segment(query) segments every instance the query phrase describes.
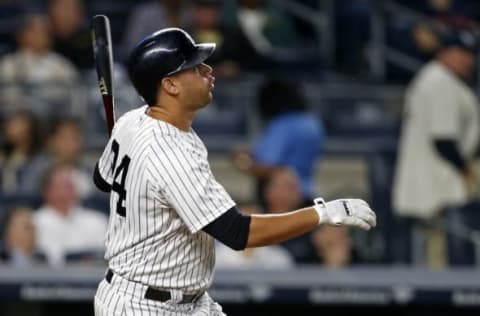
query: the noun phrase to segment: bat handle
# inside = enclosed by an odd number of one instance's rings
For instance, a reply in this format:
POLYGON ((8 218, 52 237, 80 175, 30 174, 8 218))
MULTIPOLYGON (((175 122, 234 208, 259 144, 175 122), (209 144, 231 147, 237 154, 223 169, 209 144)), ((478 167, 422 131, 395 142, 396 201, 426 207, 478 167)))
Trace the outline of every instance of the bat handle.
POLYGON ((112 130, 115 122, 113 102, 113 99, 111 95, 104 94, 102 95, 103 99, 105 108, 107 124, 109 135, 110 136, 111 136, 112 130))

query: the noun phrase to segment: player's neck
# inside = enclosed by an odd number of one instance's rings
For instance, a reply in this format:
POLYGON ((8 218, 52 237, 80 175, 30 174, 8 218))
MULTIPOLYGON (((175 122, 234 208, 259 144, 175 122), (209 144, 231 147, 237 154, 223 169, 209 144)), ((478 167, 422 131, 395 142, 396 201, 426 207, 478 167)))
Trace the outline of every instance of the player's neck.
POLYGON ((182 109, 177 108, 177 110, 172 110, 164 107, 156 106, 150 106, 147 111, 147 115, 155 119, 163 121, 175 126, 179 129, 186 132, 190 131, 191 124, 192 124, 195 112, 193 111, 187 112, 180 110, 182 109))

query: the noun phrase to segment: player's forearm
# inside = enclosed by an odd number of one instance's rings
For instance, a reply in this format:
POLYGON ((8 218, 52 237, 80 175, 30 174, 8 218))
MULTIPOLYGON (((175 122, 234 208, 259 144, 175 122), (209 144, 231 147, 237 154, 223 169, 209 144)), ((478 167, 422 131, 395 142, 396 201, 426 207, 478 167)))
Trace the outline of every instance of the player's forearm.
POLYGON ((311 207, 287 213, 263 215, 251 215, 250 227, 247 244, 247 247, 256 247, 276 244, 299 236, 311 230, 317 226, 319 222, 319 217, 317 212, 311 207))

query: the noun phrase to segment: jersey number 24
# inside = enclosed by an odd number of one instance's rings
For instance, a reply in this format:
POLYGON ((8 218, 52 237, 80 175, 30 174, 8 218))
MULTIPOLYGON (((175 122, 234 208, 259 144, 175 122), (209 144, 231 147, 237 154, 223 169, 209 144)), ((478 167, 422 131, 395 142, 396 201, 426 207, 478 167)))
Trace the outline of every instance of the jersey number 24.
POLYGON ((117 166, 119 151, 119 145, 117 141, 113 139, 112 146, 112 151, 114 155, 112 166, 113 177, 112 190, 117 193, 119 197, 116 206, 116 212, 121 216, 126 217, 126 210, 125 203, 126 195, 125 182, 128 169, 130 162, 130 157, 127 155, 123 156, 119 165, 117 166))

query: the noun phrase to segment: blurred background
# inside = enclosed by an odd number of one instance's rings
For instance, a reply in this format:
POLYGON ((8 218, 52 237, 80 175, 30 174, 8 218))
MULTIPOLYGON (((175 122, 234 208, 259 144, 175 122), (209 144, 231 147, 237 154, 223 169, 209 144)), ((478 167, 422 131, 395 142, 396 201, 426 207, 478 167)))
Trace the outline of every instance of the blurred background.
POLYGON ((480 92, 479 42, 480 2, 473 0, 405 0, 391 1, 355 0, 116 0, 0 0, 0 315, 93 315, 93 294, 106 269, 102 246, 109 212, 108 196, 93 188, 92 170, 107 141, 107 129, 93 61, 89 25, 93 14, 106 14, 111 20, 115 63, 114 86, 117 117, 143 104, 131 85, 124 67, 130 50, 146 35, 164 27, 182 27, 199 42, 217 42, 217 51, 210 59, 216 78, 213 103, 198 113, 193 127, 208 147, 211 170, 246 213, 277 213, 312 204, 313 197, 325 198, 356 197, 366 199, 379 216, 377 228, 368 232, 326 226, 280 245, 234 252, 218 244, 216 276, 210 292, 229 315, 269 315, 282 312, 301 315, 340 314, 362 311, 376 315, 392 314, 480 315, 480 168, 478 164, 480 117, 477 97, 480 92))

